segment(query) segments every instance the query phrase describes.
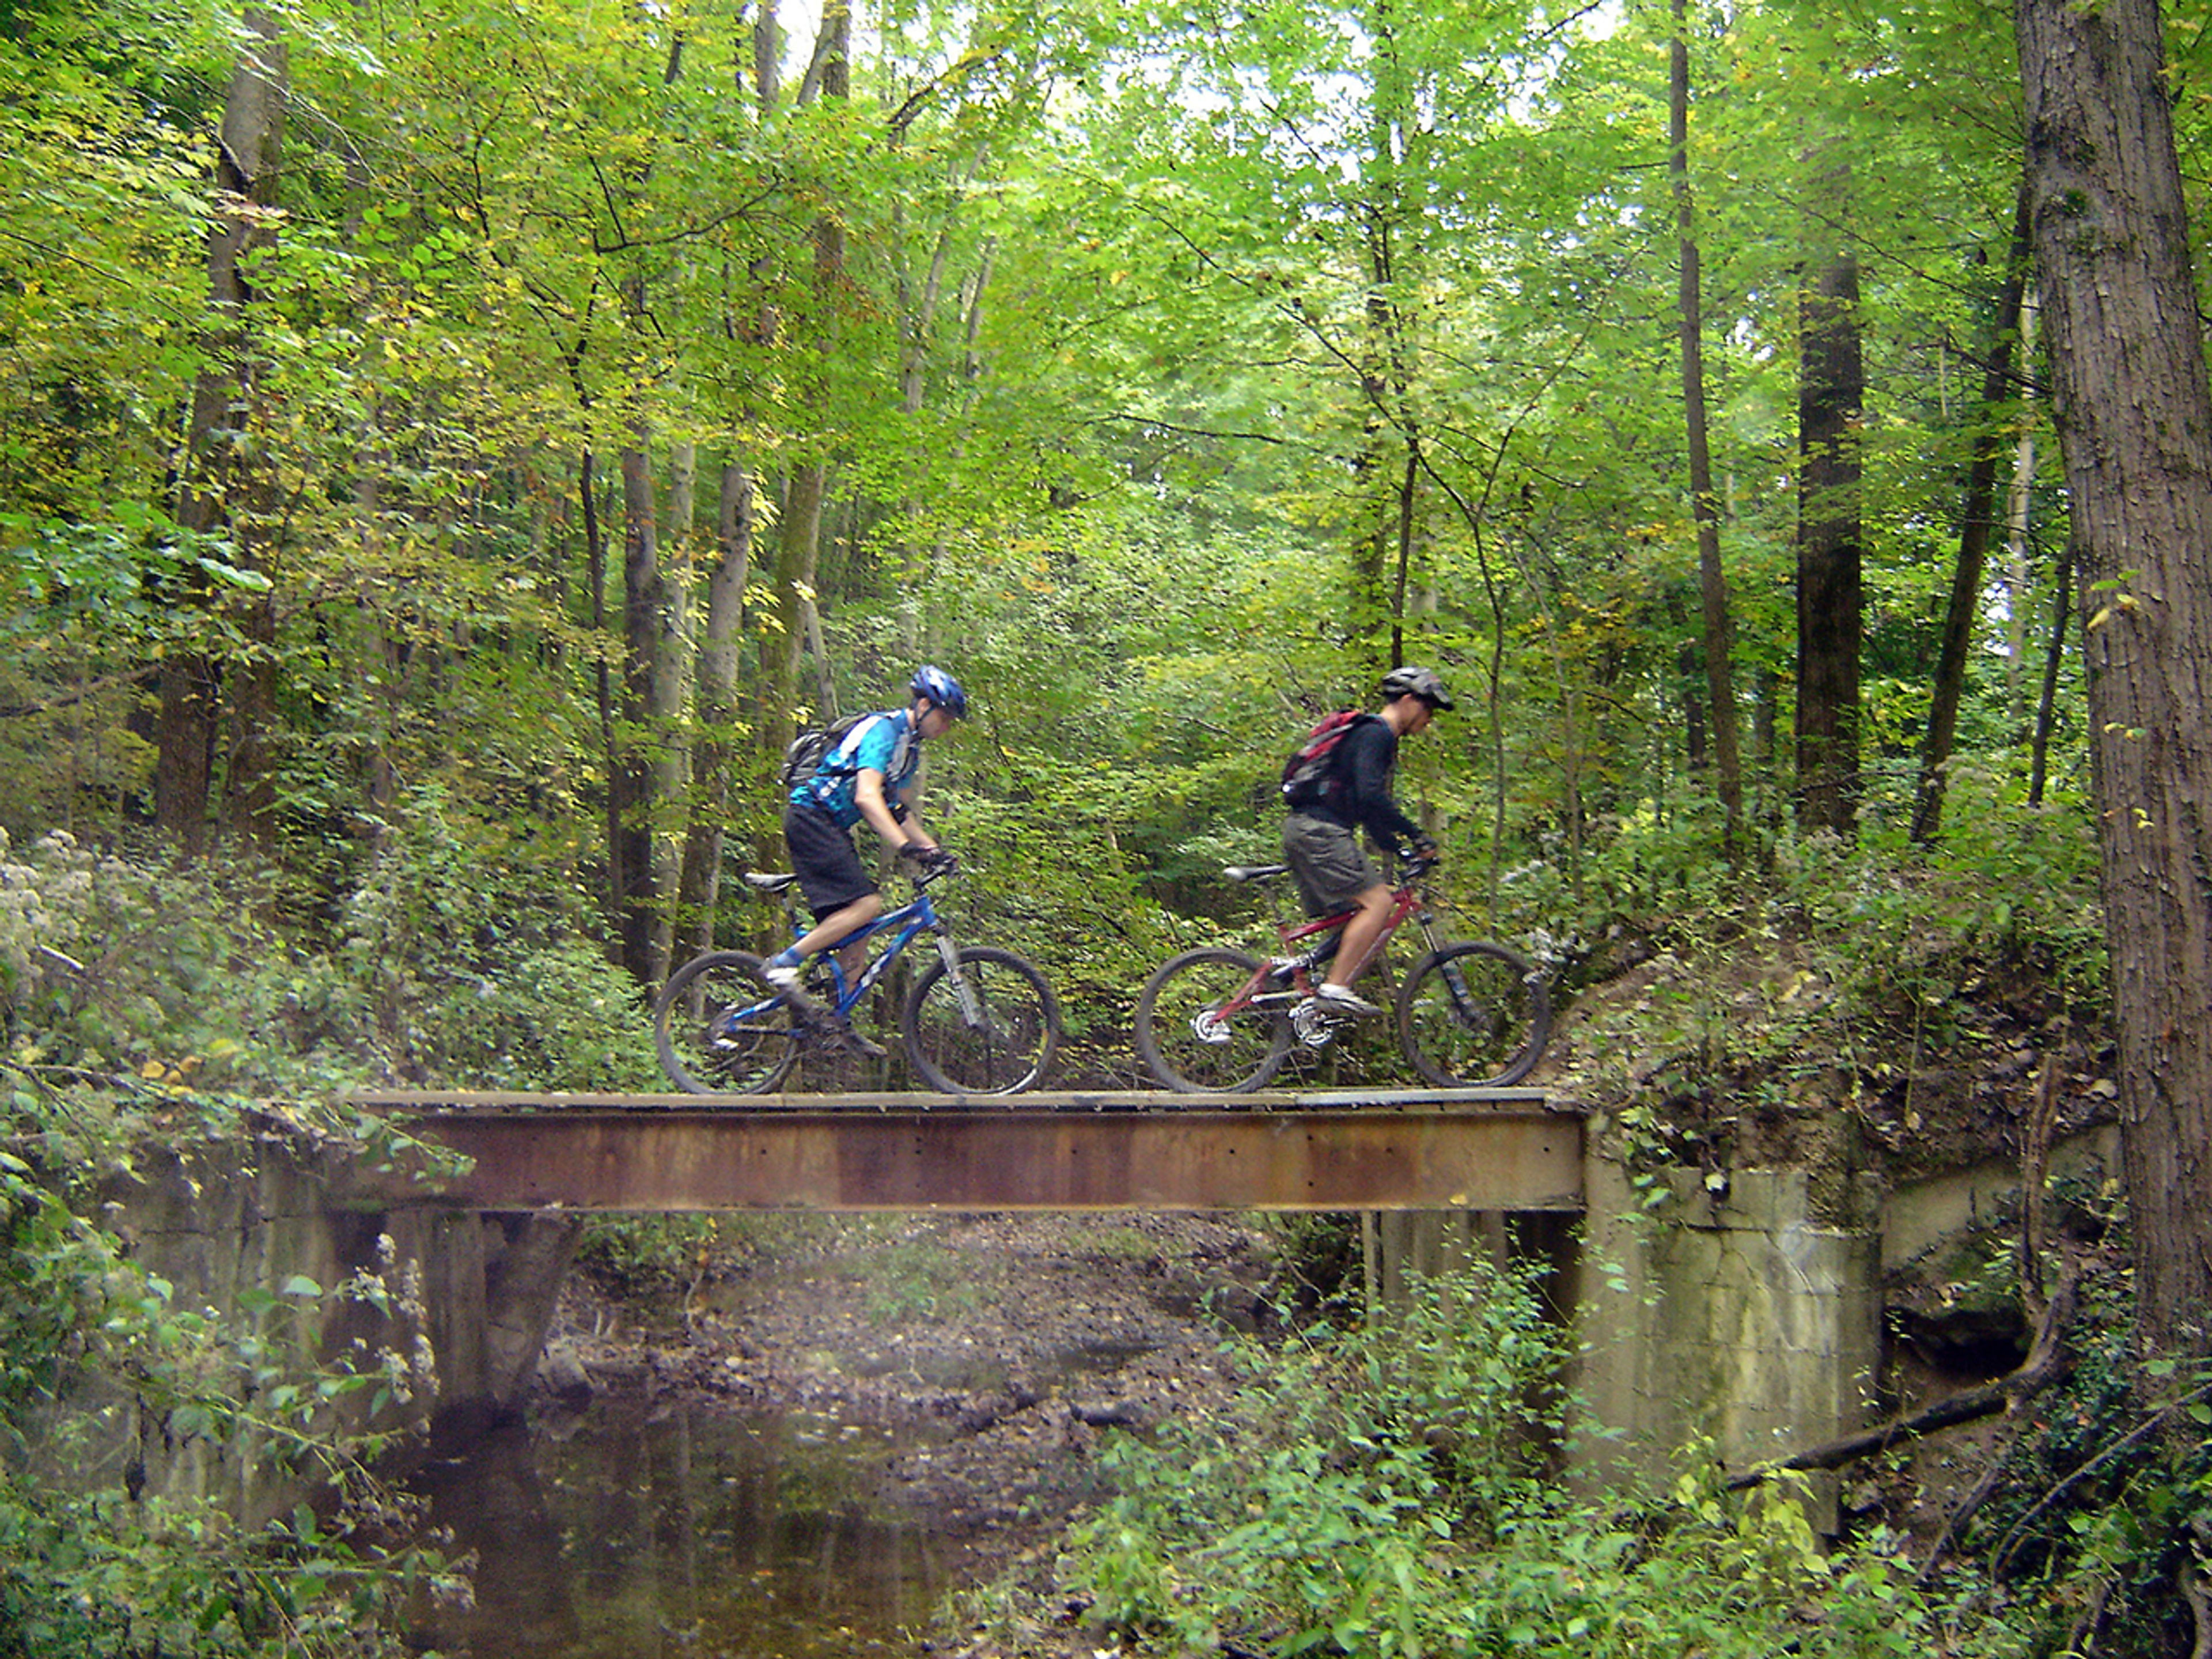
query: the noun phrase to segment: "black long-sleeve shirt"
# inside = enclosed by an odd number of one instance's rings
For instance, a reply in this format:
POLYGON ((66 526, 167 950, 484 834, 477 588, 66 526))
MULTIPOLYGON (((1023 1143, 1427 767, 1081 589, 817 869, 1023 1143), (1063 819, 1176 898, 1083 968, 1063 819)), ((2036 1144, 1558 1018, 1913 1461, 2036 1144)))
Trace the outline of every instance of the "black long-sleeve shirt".
POLYGON ((1418 844, 1423 831, 1396 805, 1390 786, 1398 746, 1397 732, 1380 717, 1358 720, 1340 741, 1332 759, 1331 786, 1321 802, 1294 809, 1350 830, 1364 829, 1373 842, 1388 852, 1397 852, 1401 843, 1418 844))

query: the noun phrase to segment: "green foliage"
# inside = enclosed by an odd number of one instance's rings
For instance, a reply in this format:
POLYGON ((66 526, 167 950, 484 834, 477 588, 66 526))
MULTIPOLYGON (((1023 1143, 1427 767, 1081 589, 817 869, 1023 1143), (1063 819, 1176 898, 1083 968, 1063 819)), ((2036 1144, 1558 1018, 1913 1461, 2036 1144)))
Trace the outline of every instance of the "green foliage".
POLYGON ((264 868, 209 863, 185 869, 94 854, 58 831, 15 858, 0 831, 0 1010, 16 1062, 75 1073, 131 1076, 150 1084, 312 1094, 358 1085, 380 1071, 407 1066, 425 1075, 473 1085, 587 1091, 661 1088, 642 993, 569 928, 571 914, 538 888, 469 857, 428 814, 391 838, 378 884, 358 890, 346 916, 349 933, 335 951, 276 923, 290 906, 287 885, 264 868))
POLYGON ((508 867, 460 838, 476 826, 448 812, 442 793, 426 792, 393 827, 366 881, 351 894, 339 959, 349 978, 373 997, 375 1043, 394 1066, 403 1063, 459 1084, 579 1091, 653 1089, 665 1085, 652 1051, 644 993, 578 933, 582 905, 578 895, 541 883, 542 872, 508 867))
POLYGON ((1823 839, 1793 843, 1778 861, 1783 895, 1816 937, 1847 938, 1862 964, 1860 987, 1872 998, 1913 991, 1925 973, 1939 992, 1956 987, 1952 966, 1962 957, 2009 957, 2030 963, 2059 1005, 2094 1006, 2106 992, 2106 972, 2096 845, 2085 801, 2072 794, 2037 808, 2025 804, 2019 780, 1993 767, 1964 764, 1951 769, 1945 835, 1923 858, 1916 858, 1893 824, 1876 822, 1851 848, 1823 839))
POLYGON ((723 1265, 745 1247, 748 1236, 744 1218, 709 1214, 589 1216, 574 1259, 577 1268, 593 1276, 616 1295, 640 1303, 688 1293, 712 1266, 723 1265))
POLYGON ((2002 1467, 1986 1503, 1973 1514, 1954 1553, 1984 1565, 1992 1577, 2020 1595, 2059 1609, 2077 1646, 2127 1654, 2158 1655, 2191 1651, 2199 1638, 2187 1588, 2203 1574, 2206 1536, 2212 1532, 2212 1363, 2201 1357, 2142 1357, 2134 1349, 2130 1285, 2125 1274, 2108 1266, 2083 1280, 2075 1363, 2057 1385, 2034 1399, 2033 1413, 2001 1449, 2002 1467))
POLYGON ((366 1003, 329 960, 295 947, 270 922, 283 908, 284 884, 266 870, 210 864, 188 870, 97 854, 57 830, 15 859, 0 831, 0 1007, 16 1060, 81 1072, 141 1075, 155 1081, 315 1088, 341 1084, 362 1075, 350 1046, 366 1003))
POLYGON ((434 1058, 440 1079, 474 1088, 648 1093, 667 1087, 651 1046, 647 1000, 635 981, 608 963, 601 951, 580 940, 525 947, 517 956, 494 958, 476 974, 442 974, 416 1012, 413 1032, 418 1054, 434 1058))
POLYGON ((1697 1457, 1663 1499, 1617 1492, 1583 1500, 1543 1480, 1548 1453, 1572 1427, 1554 1381, 1565 1355, 1525 1279, 1480 1271, 1422 1284, 1407 1308, 1374 1328, 1269 1353, 1248 1344, 1237 1356, 1248 1378, 1237 1403, 1220 1420, 1170 1427, 1158 1446, 1117 1440, 1106 1455, 1115 1497, 1076 1530, 1060 1574, 1091 1596, 1091 1619, 1133 1641, 1190 1651, 1224 1647, 1290 1653, 1620 1656, 1685 1653, 1752 1659, 1787 1652, 1850 1659, 1935 1653, 1993 1659, 2031 1653, 2028 1624, 1950 1606, 1914 1589, 1887 1539, 1830 1553, 1784 1484, 1732 1498, 1697 1457))
POLYGON ((357 1352, 332 1364, 318 1364, 308 1305, 352 1300, 388 1306, 401 1292, 372 1272, 329 1291, 302 1279, 246 1300, 235 1320, 188 1303, 173 1285, 139 1266, 122 1240, 79 1214, 91 1204, 67 1191, 58 1170, 100 1165, 124 1154, 132 1122, 92 1091, 25 1087, 14 1072, 9 1133, 0 1143, 0 1651, 26 1655, 166 1653, 227 1659, 398 1654, 399 1612, 410 1595, 453 1589, 434 1555, 377 1545, 398 1517, 392 1496, 368 1471, 384 1440, 360 1428, 415 1382, 408 1356, 357 1352), (304 1504, 256 1529, 242 1526, 211 1500, 144 1486, 149 1455, 184 1456, 202 1445, 242 1467, 291 1471, 331 1500, 320 1512, 304 1504))

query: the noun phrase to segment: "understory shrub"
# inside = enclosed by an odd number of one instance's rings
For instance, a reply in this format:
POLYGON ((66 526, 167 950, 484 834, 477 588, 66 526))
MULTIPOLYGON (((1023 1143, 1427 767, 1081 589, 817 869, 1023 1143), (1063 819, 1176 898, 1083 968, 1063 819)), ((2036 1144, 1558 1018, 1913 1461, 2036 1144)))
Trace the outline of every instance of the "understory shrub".
POLYGON ((191 867, 93 851, 58 830, 15 852, 0 830, 0 1029, 16 1062, 73 1076, 120 1077, 298 1097, 339 1091, 393 1075, 465 1087, 596 1091, 665 1088, 653 1052, 646 994, 576 927, 568 905, 478 866, 444 833, 435 802, 428 799, 345 906, 345 936, 333 946, 299 919, 300 898, 269 868, 209 860, 191 867))
MULTIPOLYGON (((345 1285, 325 1287, 297 1277, 278 1287, 244 1291, 234 1315, 202 1305, 135 1260, 124 1241, 91 1218, 96 1194, 76 1189, 79 1176, 126 1158, 139 1121, 87 1085, 56 1090, 20 1066, 4 1066, 9 1114, 0 1133, 0 1655, 127 1659, 381 1659, 411 1650, 398 1635, 410 1596, 461 1593, 437 1556, 402 1541, 415 1529, 370 1466, 393 1431, 360 1428, 420 1381, 411 1356, 359 1347, 325 1362, 307 1309, 331 1300, 385 1302, 404 1293, 368 1271, 345 1285), (321 1499, 251 1527, 210 1498, 149 1476, 149 1444, 178 1459, 202 1444, 225 1467, 286 1471, 321 1499)), ((170 1117, 171 1139, 183 1138, 185 1119, 170 1117)))
POLYGON ((162 860, 97 853, 57 830, 15 854, 0 831, 0 1011, 11 1050, 20 1060, 81 1073, 128 1075, 271 1091, 341 1086, 360 1078, 366 996, 330 957, 290 941, 276 922, 289 903, 281 879, 266 869, 210 861, 185 870, 162 860))
POLYGON ((1270 1349, 1251 1343, 1235 1351, 1246 1378, 1235 1406, 1213 1419, 1175 1422, 1156 1443, 1122 1439, 1104 1457, 1115 1495, 1072 1534, 1059 1577, 1091 1599, 1090 1617, 1105 1631, 1162 1650, 1409 1656, 1699 1656, 1701 1659, 1769 1659, 1779 1653, 1858 1659, 1883 1655, 2005 1659, 2033 1650, 2028 1638, 1984 1602, 1963 1611, 1917 1589, 1886 1539, 1830 1554, 1786 1484, 1729 1495, 1706 1458, 1692 1457, 1670 1492, 1576 1496, 1553 1478, 1555 1456, 1579 1430, 1571 1401, 1558 1389, 1565 1342, 1540 1312, 1531 1276, 1484 1267, 1417 1284, 1407 1305, 1360 1329, 1270 1349))

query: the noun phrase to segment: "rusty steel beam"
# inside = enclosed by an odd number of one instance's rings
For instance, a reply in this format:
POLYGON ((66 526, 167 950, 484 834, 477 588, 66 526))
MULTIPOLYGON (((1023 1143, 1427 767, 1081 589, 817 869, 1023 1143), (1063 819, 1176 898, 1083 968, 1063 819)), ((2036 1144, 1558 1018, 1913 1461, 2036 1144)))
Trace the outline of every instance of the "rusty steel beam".
POLYGON ((1246 1096, 1232 1109, 1215 1097, 1073 1094, 977 1101, 907 1094, 872 1097, 762 1097, 710 1106, 699 1097, 499 1096, 415 1093, 362 1097, 357 1103, 392 1115, 412 1135, 471 1160, 461 1172, 434 1173, 420 1160, 362 1175, 349 1201, 360 1206, 644 1212, 739 1210, 1373 1210, 1460 1208, 1512 1211, 1580 1211, 1583 1127, 1579 1116, 1546 1109, 1534 1091, 1419 1091, 1246 1096))

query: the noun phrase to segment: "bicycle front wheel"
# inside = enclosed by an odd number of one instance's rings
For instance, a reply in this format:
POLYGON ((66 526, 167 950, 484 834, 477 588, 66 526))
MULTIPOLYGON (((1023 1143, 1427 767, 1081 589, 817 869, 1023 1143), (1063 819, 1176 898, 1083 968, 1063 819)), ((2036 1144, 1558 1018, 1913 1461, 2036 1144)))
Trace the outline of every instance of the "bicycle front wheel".
POLYGON ((1057 1000, 1041 972, 1018 954, 994 947, 968 947, 958 951, 958 978, 949 974, 941 957, 918 977, 905 1003, 901 1024, 908 1059, 926 1085, 938 1092, 959 1095, 1002 1094, 1033 1087, 1045 1078, 1055 1055, 1062 1028, 1057 1000))
POLYGON ((752 1094, 773 1090, 790 1071, 804 1039, 787 1004, 759 977, 762 960, 750 952, 721 951, 696 957, 672 975, 656 1001, 653 1015, 655 1043, 663 1069, 680 1090, 698 1094, 752 1094))
POLYGON ((1468 942, 1445 946, 1418 962, 1401 986, 1395 1006, 1401 1046, 1419 1075, 1432 1086, 1503 1087, 1519 1082, 1533 1069, 1549 1036, 1549 994, 1532 964, 1515 952, 1489 942, 1468 942))
POLYGON ((1164 1087, 1182 1092, 1247 1092, 1262 1087, 1280 1068, 1292 1042, 1291 1028, 1282 1009, 1245 1006, 1225 1017, 1218 1012, 1245 989, 1261 966, 1257 957, 1231 949, 1208 946, 1173 957, 1153 973, 1139 993, 1134 1018, 1137 1054, 1164 1087))

